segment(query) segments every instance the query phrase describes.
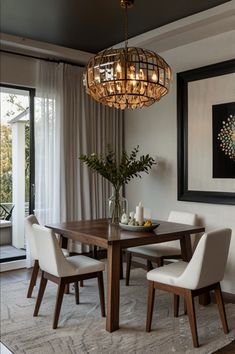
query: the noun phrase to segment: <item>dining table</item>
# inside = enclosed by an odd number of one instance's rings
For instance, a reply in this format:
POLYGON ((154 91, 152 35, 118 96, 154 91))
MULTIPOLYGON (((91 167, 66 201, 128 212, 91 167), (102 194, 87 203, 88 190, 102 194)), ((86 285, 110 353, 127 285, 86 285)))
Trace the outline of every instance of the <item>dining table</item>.
POLYGON ((120 255, 123 249, 136 246, 160 243, 176 240, 180 241, 182 257, 183 261, 188 261, 192 258, 191 235, 204 232, 205 228, 202 226, 195 226, 159 220, 156 222, 160 225, 153 230, 149 231, 130 231, 122 229, 118 224, 111 224, 109 219, 95 219, 97 220, 72 221, 45 225, 61 236, 62 246, 66 248, 69 239, 90 245, 98 246, 107 249, 107 302, 106 331, 111 332, 119 329, 120 286, 120 266, 121 259, 120 255))

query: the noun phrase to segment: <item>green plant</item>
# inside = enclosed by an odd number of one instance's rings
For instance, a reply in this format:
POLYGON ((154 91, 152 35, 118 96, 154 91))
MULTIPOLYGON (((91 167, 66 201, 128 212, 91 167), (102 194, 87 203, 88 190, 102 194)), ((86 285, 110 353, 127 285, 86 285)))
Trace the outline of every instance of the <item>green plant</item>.
POLYGON ((96 172, 109 181, 112 185, 114 189, 114 193, 113 204, 110 210, 110 216, 113 223, 119 222, 121 216, 122 210, 121 210, 119 190, 123 185, 128 183, 131 179, 137 177, 141 178, 141 173, 143 172, 148 173, 152 166, 156 163, 153 158, 149 154, 145 155, 141 155, 138 159, 139 146, 135 147, 129 155, 124 151, 123 151, 119 160, 112 148, 108 145, 106 154, 99 154, 94 153, 90 155, 81 155, 80 160, 84 162, 92 171, 96 172))
POLYGON ((128 183, 131 179, 137 177, 141 178, 140 172, 148 173, 151 168, 153 164, 156 164, 153 158, 149 154, 145 155, 141 155, 138 159, 139 146, 134 148, 129 155, 124 150, 122 153, 119 161, 118 161, 115 153, 110 146, 108 146, 107 153, 98 155, 94 153, 90 155, 81 155, 80 160, 84 162, 90 169, 98 173, 110 182, 116 190, 119 190, 121 186, 128 183))

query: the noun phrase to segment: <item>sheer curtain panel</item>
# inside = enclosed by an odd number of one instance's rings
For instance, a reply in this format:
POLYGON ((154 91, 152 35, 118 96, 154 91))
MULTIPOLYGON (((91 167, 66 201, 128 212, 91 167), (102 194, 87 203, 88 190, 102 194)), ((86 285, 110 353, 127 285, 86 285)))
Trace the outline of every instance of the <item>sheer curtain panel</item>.
MULTIPOLYGON (((83 68, 62 63, 58 64, 40 61, 38 71, 38 83, 36 93, 37 94, 35 109, 36 114, 35 123, 35 213, 41 224, 66 221, 98 218, 107 216, 107 200, 111 193, 111 188, 107 181, 96 175, 91 173, 85 165, 80 162, 79 158, 81 154, 99 153, 104 152, 109 143, 119 155, 123 148, 123 111, 109 108, 98 103, 87 95, 83 86, 83 68)), ((73 244, 73 250, 84 251, 84 247, 78 247, 73 244)))
POLYGON ((44 225, 47 223, 58 222, 63 220, 65 214, 64 191, 65 182, 64 175, 64 150, 63 127, 63 64, 57 64, 43 61, 39 61, 38 78, 35 103, 35 213, 40 223, 44 225))

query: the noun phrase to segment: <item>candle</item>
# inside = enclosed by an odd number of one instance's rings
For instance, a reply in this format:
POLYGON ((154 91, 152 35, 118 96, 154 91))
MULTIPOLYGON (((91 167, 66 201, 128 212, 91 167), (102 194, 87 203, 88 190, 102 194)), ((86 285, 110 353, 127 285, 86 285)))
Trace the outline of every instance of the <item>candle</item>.
POLYGON ((136 206, 136 221, 140 224, 138 225, 142 226, 144 219, 143 217, 144 209, 141 202, 140 201, 138 206, 136 206))

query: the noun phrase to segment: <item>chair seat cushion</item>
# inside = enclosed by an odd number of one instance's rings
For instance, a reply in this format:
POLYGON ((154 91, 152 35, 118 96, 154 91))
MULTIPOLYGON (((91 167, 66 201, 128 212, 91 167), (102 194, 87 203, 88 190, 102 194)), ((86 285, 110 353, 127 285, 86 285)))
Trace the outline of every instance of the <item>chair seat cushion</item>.
POLYGON ((174 263, 161 267, 152 270, 147 273, 147 279, 153 281, 161 283, 170 285, 179 286, 177 281, 186 268, 188 264, 188 263, 183 261, 179 261, 179 262, 174 263))
POLYGON ((62 248, 63 255, 66 257, 69 257, 69 251, 66 249, 62 248))
POLYGON ((147 245, 141 246, 128 248, 127 251, 136 253, 152 257, 161 257, 168 256, 179 255, 181 254, 181 250, 178 248, 172 247, 168 247, 163 245, 157 244, 149 244, 151 245, 147 245))
POLYGON ((73 275, 78 275, 90 273, 95 272, 104 271, 105 267, 105 264, 102 262, 92 258, 86 256, 80 255, 76 256, 67 257, 66 260, 73 265, 74 270, 73 274, 68 274, 68 276, 73 275))

